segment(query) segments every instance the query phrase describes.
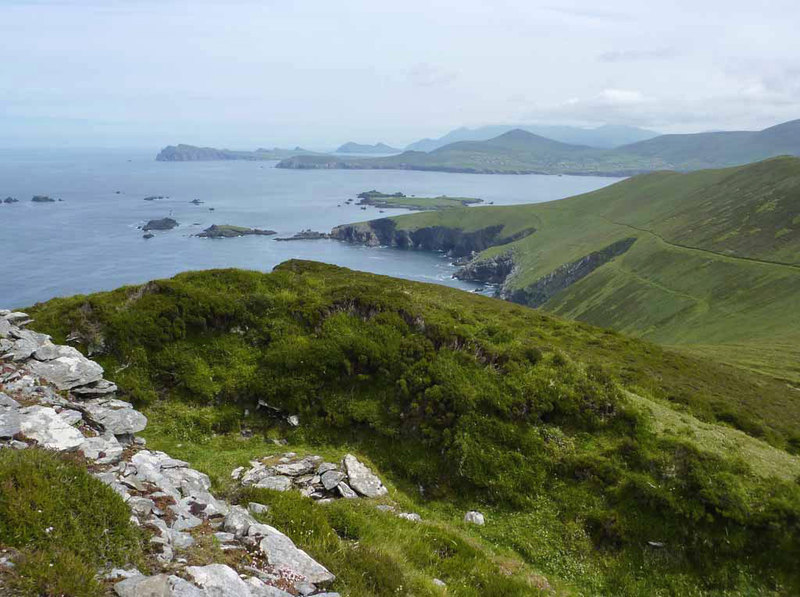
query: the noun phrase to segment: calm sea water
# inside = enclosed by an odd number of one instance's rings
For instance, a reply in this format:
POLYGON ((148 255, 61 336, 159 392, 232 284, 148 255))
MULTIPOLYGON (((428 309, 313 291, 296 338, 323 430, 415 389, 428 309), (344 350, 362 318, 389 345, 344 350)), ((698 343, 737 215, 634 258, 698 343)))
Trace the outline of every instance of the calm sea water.
POLYGON ((180 271, 224 267, 238 267, 265 271, 290 258, 311 259, 371 272, 471 289, 472 285, 451 279, 454 268, 443 255, 386 248, 364 248, 330 240, 277 242, 271 237, 244 237, 217 241, 192 236, 213 223, 273 229, 285 237, 307 228, 327 232, 335 225, 407 212, 347 206, 345 200, 364 190, 398 191, 419 196, 447 195, 476 197, 499 204, 531 203, 551 200, 593 190, 616 181, 610 178, 580 177, 479 175, 404 171, 280 170, 271 162, 208 162, 166 163, 154 161, 156 151, 90 150, 0 150, 0 199, 13 195, 20 203, 0 206, 0 307, 22 307, 58 296, 87 293, 174 275, 180 271), (137 228, 150 219, 168 216, 177 220, 181 226, 145 241, 137 228), (36 204, 29 199, 38 194, 61 198, 64 202, 36 204), (170 199, 143 201, 149 195, 165 195, 170 199), (189 202, 196 198, 205 202, 197 207, 189 202))

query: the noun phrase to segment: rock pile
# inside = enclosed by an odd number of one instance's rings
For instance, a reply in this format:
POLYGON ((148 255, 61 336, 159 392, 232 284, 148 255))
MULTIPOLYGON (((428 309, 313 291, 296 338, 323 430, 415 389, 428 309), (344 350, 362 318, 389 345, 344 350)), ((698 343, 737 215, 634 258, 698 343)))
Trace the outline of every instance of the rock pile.
POLYGON ((243 485, 282 491, 293 489, 299 490, 303 495, 319 501, 328 501, 338 498, 376 498, 387 494, 387 489, 376 475, 353 455, 347 454, 339 464, 324 462, 321 456, 309 456, 299 459, 295 453, 287 453, 280 457, 272 457, 251 461, 251 468, 239 467, 232 472, 232 477, 243 485))
MULTIPOLYGON (((153 567, 163 573, 149 576, 133 571, 114 570, 107 578, 117 581, 113 590, 121 597, 167 596, 198 597, 290 597, 297 594, 335 597, 335 593, 322 593, 318 587, 334 581, 334 575, 299 548, 287 536, 269 525, 261 524, 245 509, 216 498, 209 491, 209 477, 162 452, 144 449, 145 441, 135 435, 146 427, 147 419, 128 403, 115 398, 116 386, 103 378, 103 368, 71 347, 54 345, 49 336, 25 329, 31 321, 27 314, 0 310, 0 448, 25 449, 32 446, 59 451, 79 451, 89 462, 92 473, 115 490, 130 507, 132 522, 152 532, 153 567), (239 570, 222 563, 190 567, 181 553, 192 548, 199 533, 214 533, 224 552, 236 551, 239 570)), ((373 494, 386 488, 353 457, 347 472, 352 485, 373 494)), ((286 463, 272 476, 296 479, 310 465, 286 463)), ((251 504, 251 511, 258 513, 257 504, 251 504)))

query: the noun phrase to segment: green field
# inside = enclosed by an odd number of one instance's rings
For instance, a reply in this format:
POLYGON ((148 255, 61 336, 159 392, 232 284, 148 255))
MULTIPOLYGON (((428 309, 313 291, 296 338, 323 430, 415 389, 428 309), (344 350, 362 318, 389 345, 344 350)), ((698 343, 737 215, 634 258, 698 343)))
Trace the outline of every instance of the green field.
POLYGON ((84 346, 102 347, 98 360, 127 397, 148 415, 147 445, 187 460, 211 475, 217 490, 238 501, 256 500, 273 506, 268 518, 339 576, 335 589, 350 597, 376 595, 528 596, 548 585, 561 595, 674 595, 795 594, 800 588, 795 562, 800 554, 800 460, 778 446, 797 447, 798 414, 794 389, 764 376, 510 303, 442 287, 372 275, 316 263, 292 261, 267 274, 234 270, 198 272, 105 293, 52 300, 30 310, 39 328, 60 341, 72 334, 84 346), (319 453, 332 460, 351 450, 370 462, 389 485, 391 501, 424 517, 419 525, 384 515, 368 503, 344 500, 325 508, 297 495, 240 492, 230 485, 230 470, 251 458, 286 450, 319 453), (298 429, 255 409, 260 399, 284 415, 299 414, 298 429), (484 510, 490 523, 480 529, 460 522, 465 510, 484 510), (433 577, 448 583, 446 591, 432 584, 433 577), (287 438, 288 447, 273 445, 273 438, 287 438))
POLYGON ((441 227, 469 232, 501 225, 503 238, 533 228, 535 232, 509 244, 489 248, 478 256, 478 261, 510 252, 517 266, 504 285, 503 294, 527 303, 525 291, 555 271, 625 239, 635 239, 631 248, 549 298, 541 306, 548 311, 668 345, 673 345, 800 384, 800 367, 797 357, 800 344, 800 159, 778 158, 748 166, 683 174, 663 172, 636 177, 582 196, 541 204, 453 210, 391 218, 398 230, 411 231, 441 227))

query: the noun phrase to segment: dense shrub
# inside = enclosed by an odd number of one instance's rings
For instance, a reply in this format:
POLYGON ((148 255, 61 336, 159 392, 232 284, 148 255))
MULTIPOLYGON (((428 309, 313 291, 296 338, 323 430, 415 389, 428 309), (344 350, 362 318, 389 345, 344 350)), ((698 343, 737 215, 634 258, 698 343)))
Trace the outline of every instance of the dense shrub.
POLYGON ((105 347, 101 360, 112 371, 122 368, 117 380, 133 399, 152 401, 156 395, 185 403, 186 439, 236 429, 236 410, 261 405, 265 418, 299 414, 302 424, 294 439, 356 444, 401 483, 422 488, 426 497, 459 497, 521 512, 543 498, 550 501, 564 527, 581 529, 602 553, 623 553, 627 564, 646 560, 663 569, 689 574, 701 585, 716 589, 734 587, 743 574, 799 588, 792 561, 799 552, 800 486, 755 476, 747 465, 699 451, 690 441, 665 441, 652 431, 647 418, 629 406, 623 388, 659 396, 680 396, 687 405, 700 404, 703 415, 718 398, 712 386, 729 383, 715 367, 666 353, 654 346, 482 297, 315 264, 291 262, 270 275, 232 270, 182 274, 173 279, 86 297, 56 300, 35 310, 37 321, 57 337, 76 332, 105 347), (652 555, 654 546, 669 545, 669 559, 652 555))
POLYGON ((36 449, 18 450, 0 450, 0 543, 24 551, 11 582, 26 595, 98 595, 99 587, 93 577, 100 568, 110 565, 123 565, 140 556, 140 532, 129 522, 130 512, 128 507, 112 489, 88 473, 83 463, 71 461, 56 454, 36 449))

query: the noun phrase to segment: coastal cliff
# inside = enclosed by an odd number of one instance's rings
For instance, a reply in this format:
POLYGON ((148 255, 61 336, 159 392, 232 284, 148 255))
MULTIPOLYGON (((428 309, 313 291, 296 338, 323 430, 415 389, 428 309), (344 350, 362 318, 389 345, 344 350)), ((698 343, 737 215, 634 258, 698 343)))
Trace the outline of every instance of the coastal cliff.
POLYGON ((417 249, 443 252, 454 257, 464 257, 484 250, 490 247, 507 244, 533 233, 534 229, 526 229, 508 237, 501 236, 503 228, 502 224, 467 232, 461 229, 438 226, 425 227, 414 230, 398 229, 395 221, 388 217, 368 222, 339 226, 332 229, 330 237, 339 240, 369 246, 389 246, 407 249, 417 249))

